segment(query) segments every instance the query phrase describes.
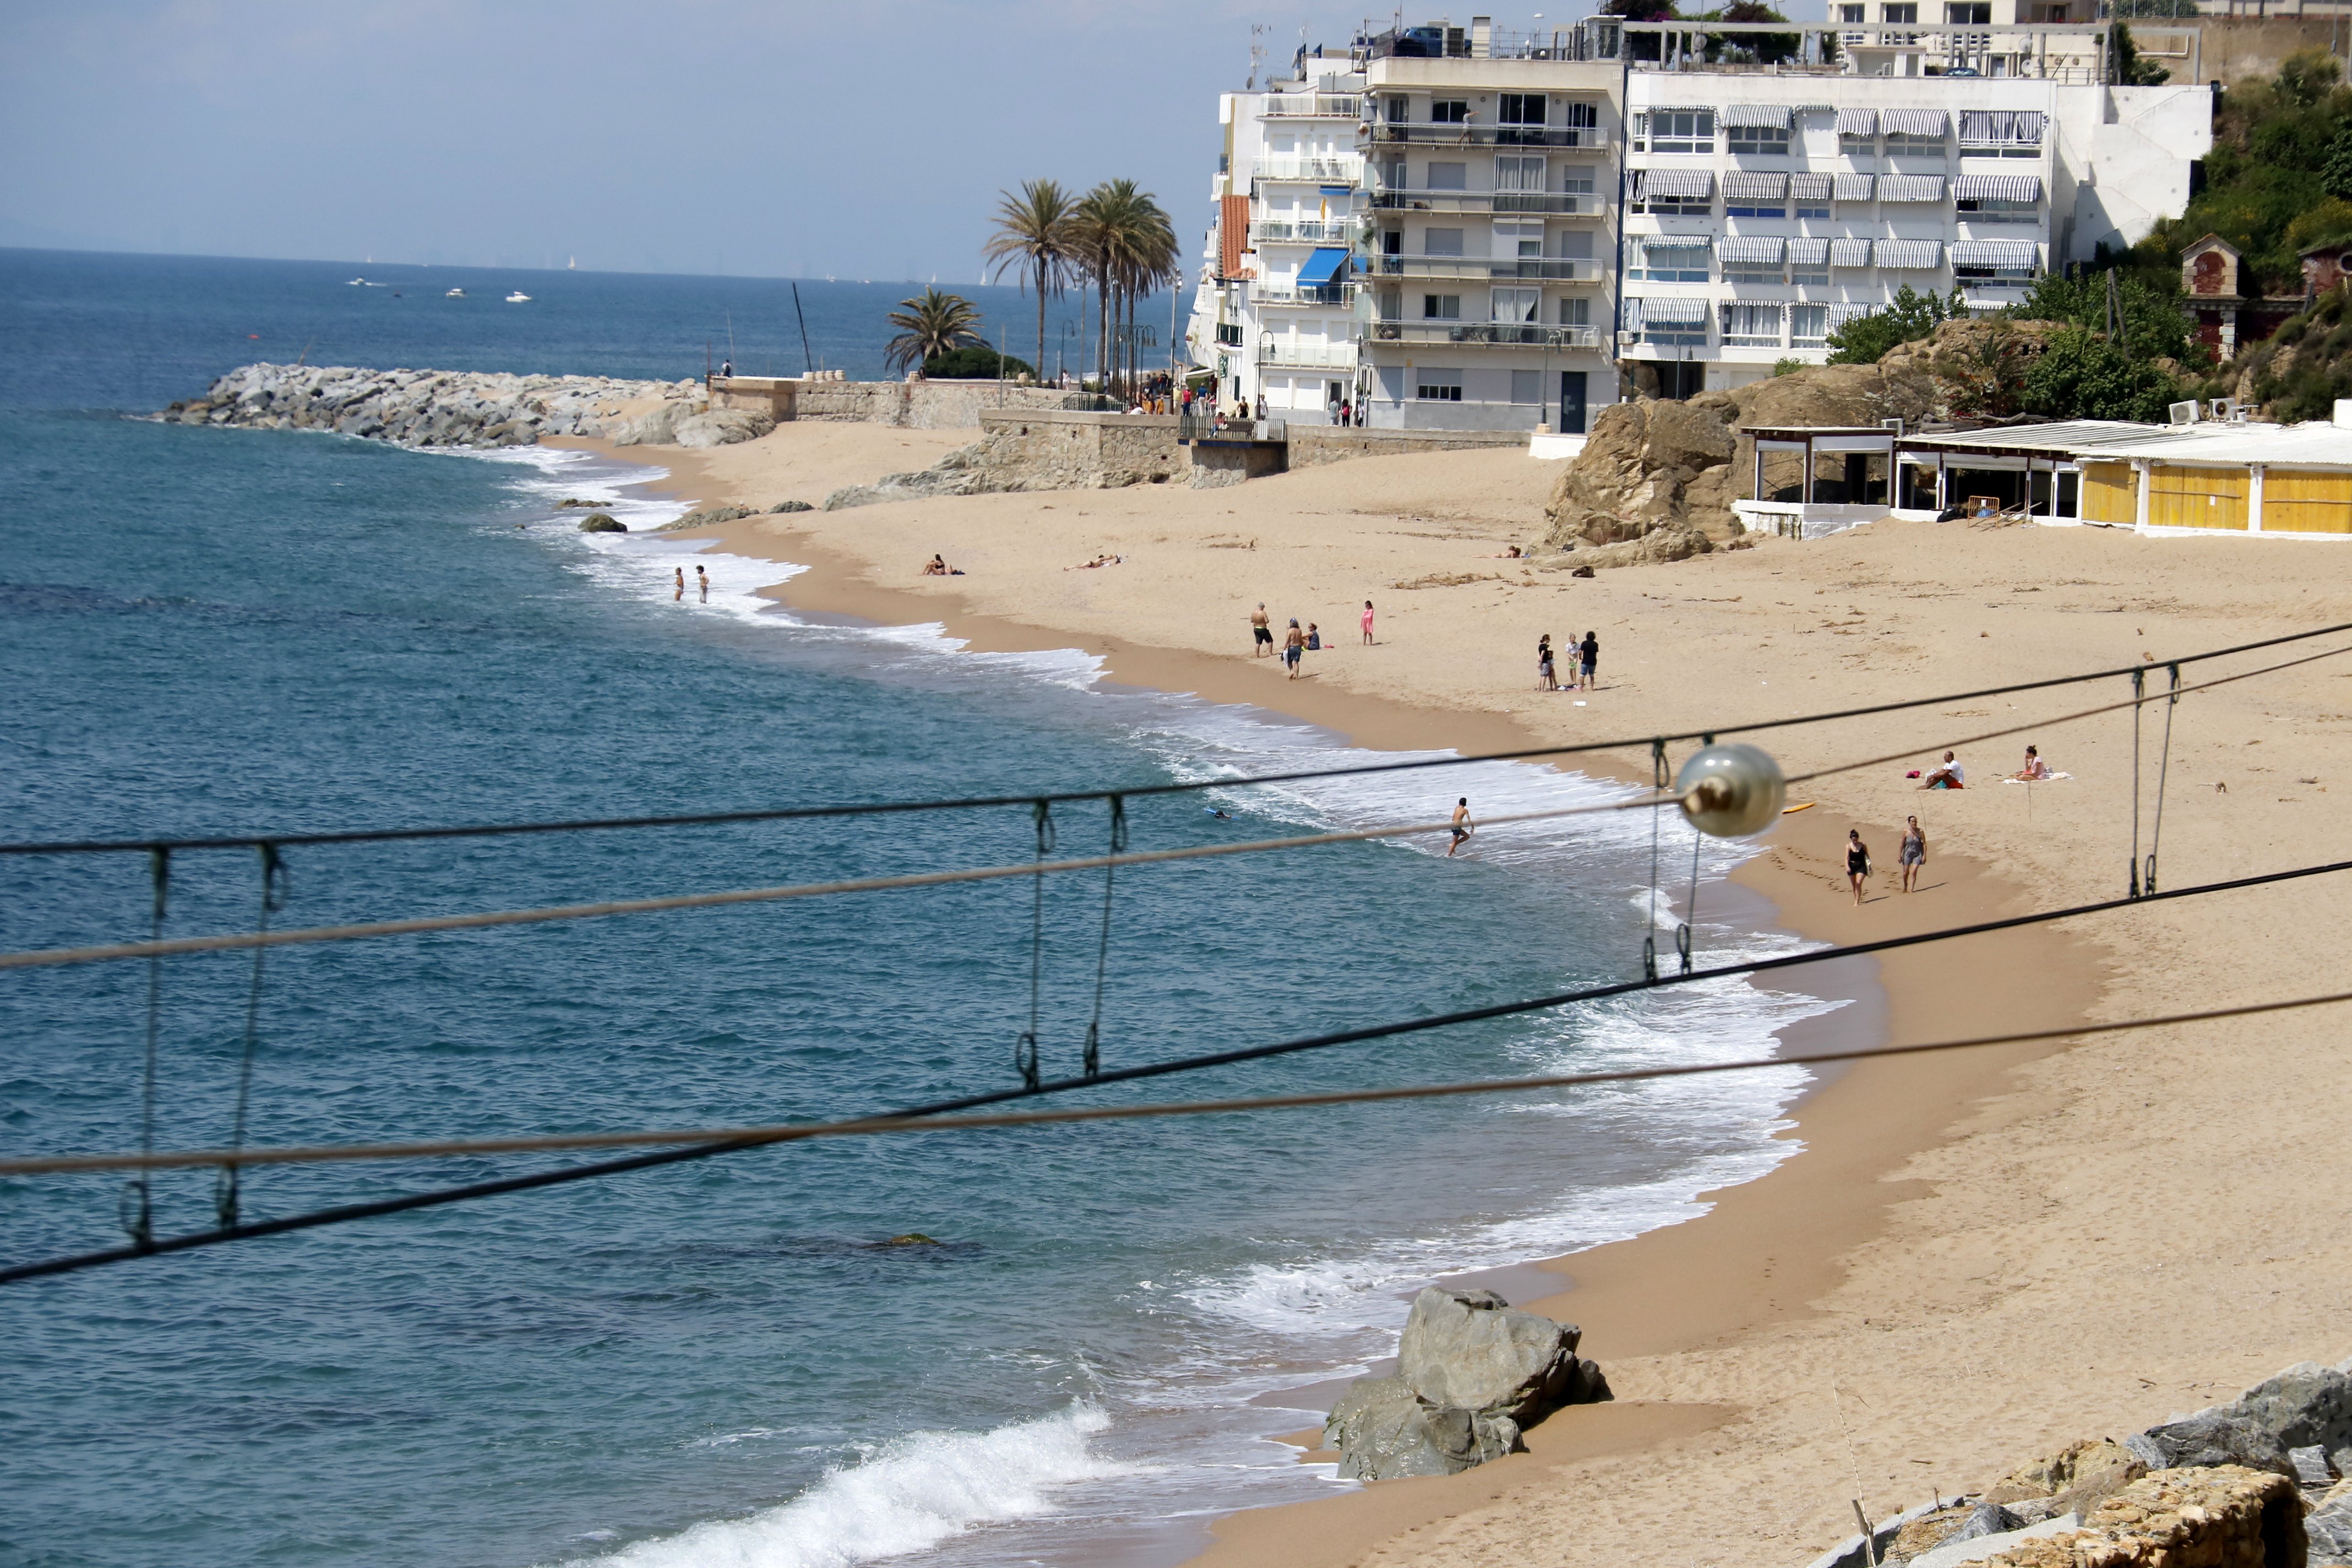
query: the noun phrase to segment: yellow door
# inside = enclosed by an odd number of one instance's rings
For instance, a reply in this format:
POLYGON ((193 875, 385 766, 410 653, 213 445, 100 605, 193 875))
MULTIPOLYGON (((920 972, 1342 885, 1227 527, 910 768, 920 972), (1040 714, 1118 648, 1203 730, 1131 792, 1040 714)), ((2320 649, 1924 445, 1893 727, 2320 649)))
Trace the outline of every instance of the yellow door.
POLYGON ((2352 533, 2352 472, 2286 471, 2267 469, 2264 476, 2263 528, 2266 531, 2352 533))
POLYGON ((2081 466, 2081 518, 2086 522, 2136 525, 2137 519, 2135 471, 2125 462, 2084 462, 2081 466))
POLYGON ((2192 468, 2158 465, 2149 470, 2150 496, 2148 521, 2151 526, 2245 530, 2251 476, 2246 468, 2192 468))

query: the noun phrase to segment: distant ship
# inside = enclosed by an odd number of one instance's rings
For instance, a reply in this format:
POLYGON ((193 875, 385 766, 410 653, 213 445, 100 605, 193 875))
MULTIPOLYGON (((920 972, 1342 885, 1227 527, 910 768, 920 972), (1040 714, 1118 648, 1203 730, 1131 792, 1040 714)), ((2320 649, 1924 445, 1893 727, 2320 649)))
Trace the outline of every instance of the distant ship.
POLYGON ((567 261, 567 269, 572 270, 576 270, 576 257, 570 257, 567 261))
POLYGON ((512 303, 530 302, 531 297, 517 289, 507 296, 505 302, 512 303))
POLYGON ((461 299, 466 297, 464 289, 460 288, 453 288, 446 291, 445 298, 461 299))
POLYGON ((348 280, 348 286, 366 286, 367 281, 362 276, 348 280))

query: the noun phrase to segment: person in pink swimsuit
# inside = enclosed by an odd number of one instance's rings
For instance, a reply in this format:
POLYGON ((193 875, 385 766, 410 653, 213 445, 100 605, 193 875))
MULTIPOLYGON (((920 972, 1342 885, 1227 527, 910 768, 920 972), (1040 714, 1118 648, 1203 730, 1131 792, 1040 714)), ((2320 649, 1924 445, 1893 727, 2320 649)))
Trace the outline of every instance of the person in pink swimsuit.
POLYGON ((1365 646, 1372 646, 1373 640, 1374 610, 1372 602, 1369 600, 1365 602, 1360 620, 1362 641, 1365 646))

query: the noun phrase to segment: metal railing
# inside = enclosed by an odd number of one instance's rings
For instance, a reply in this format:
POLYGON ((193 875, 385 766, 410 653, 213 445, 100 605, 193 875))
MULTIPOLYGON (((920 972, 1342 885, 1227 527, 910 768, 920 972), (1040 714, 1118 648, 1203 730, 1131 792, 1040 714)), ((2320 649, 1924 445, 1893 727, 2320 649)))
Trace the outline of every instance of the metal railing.
POLYGON ((1230 418, 1218 415, 1192 412, 1179 416, 1178 440, 1181 443, 1202 440, 1251 441, 1286 441, 1286 420, 1280 418, 1255 420, 1230 418))
POLYGON ((1256 160, 1252 174, 1253 181, 1311 181, 1354 185, 1360 183, 1364 171, 1364 160, 1356 154, 1307 157, 1272 157, 1256 160))
POLYGON ((1261 306, 1349 306, 1353 304, 1360 285, 1351 282, 1301 287, 1252 286, 1251 301, 1261 306))
POLYGON ((1490 258, 1382 254, 1371 261, 1381 276, 1596 282, 1601 275, 1599 262, 1590 259, 1490 258))
POLYGON ((1591 326, 1549 326, 1529 323, 1381 320, 1371 322, 1370 334, 1373 341, 1412 343, 1447 343, 1569 350, 1599 348, 1602 339, 1602 329, 1591 326))
POLYGON ((1371 206, 1382 210, 1423 210, 1440 212, 1491 212, 1500 214, 1534 214, 1578 216, 1599 216, 1602 209, 1599 198, 1593 195, 1513 191, 1423 190, 1375 185, 1371 195, 1371 206))
POLYGON ((1358 362, 1355 343, 1289 343, 1275 342, 1260 344, 1256 363, 1263 365, 1317 368, 1353 368, 1358 362))
POLYGON ((1251 240, 1257 243, 1293 243, 1324 245, 1347 245, 1352 242, 1357 224, 1351 219, 1334 220, 1282 221, 1271 220, 1254 222, 1250 227, 1251 240))
POLYGON ((1482 146, 1586 149, 1608 146, 1611 139, 1604 127, 1374 121, 1370 140, 1376 143, 1439 146, 1482 146))
POLYGON ((1265 117, 1360 119, 1363 111, 1361 96, 1313 93, 1268 95, 1262 112, 1265 117))

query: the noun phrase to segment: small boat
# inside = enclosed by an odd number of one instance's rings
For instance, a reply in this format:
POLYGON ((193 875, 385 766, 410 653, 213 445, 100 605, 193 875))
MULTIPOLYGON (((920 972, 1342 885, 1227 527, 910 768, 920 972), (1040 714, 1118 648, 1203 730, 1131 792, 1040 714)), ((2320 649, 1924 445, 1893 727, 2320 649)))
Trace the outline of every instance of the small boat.
POLYGON ((465 290, 461 288, 453 288, 446 291, 445 298, 457 299, 462 299, 466 297, 465 290))
POLYGON ((519 290, 509 293, 504 302, 513 303, 530 302, 531 297, 519 290))
POLYGON ((364 287, 368 281, 362 277, 357 277, 348 281, 348 286, 356 286, 364 287))
POLYGON ((567 270, 576 270, 576 256, 568 258, 567 263, 567 270))

